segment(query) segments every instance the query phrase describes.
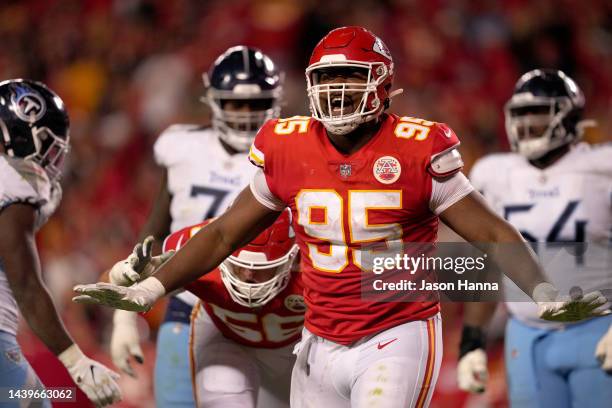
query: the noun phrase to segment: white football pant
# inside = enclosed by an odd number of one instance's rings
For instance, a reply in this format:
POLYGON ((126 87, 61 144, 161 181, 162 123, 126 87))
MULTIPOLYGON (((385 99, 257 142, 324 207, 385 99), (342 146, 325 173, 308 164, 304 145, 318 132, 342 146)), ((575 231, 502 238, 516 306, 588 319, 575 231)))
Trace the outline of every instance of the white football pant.
POLYGON ((296 358, 292 353, 294 345, 273 349, 255 348, 241 345, 223 336, 214 324, 206 311, 197 303, 192 314, 190 348, 192 378, 196 404, 197 408, 289 408, 289 393, 291 378, 291 371, 296 358))
POLYGON ((296 347, 297 360, 292 374, 291 393, 291 408, 387 408, 426 407, 430 402, 439 372, 442 358, 442 345, 441 318, 439 314, 428 320, 409 322, 362 339, 350 346, 344 346, 322 338, 313 334, 304 328, 302 340, 296 347))

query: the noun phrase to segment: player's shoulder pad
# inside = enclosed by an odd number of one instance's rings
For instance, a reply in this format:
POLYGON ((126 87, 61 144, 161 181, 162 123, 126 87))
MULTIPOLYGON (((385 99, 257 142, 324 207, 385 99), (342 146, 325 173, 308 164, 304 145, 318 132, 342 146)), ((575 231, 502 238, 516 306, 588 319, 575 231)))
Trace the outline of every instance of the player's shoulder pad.
POLYGON ((167 167, 176 161, 180 159, 184 151, 191 149, 190 141, 195 137, 200 138, 212 132, 210 128, 204 127, 200 125, 192 124, 173 124, 163 131, 158 137, 153 146, 155 161, 162 166, 167 167))
POLYGON ((494 153, 486 155, 478 159, 471 168, 469 175, 469 179, 473 186, 482 192, 486 191, 491 183, 497 183, 501 175, 507 174, 514 168, 526 165, 526 160, 520 154, 509 152, 502 153, 494 153))
POLYGON ((4 154, 0 154, 0 173, 3 179, 0 185, 0 209, 14 203, 27 203, 39 207, 50 201, 53 186, 46 173, 42 167, 30 160, 26 160, 21 158, 15 158, 4 154))
POLYGON ((460 143, 459 139, 450 127, 443 123, 434 123, 430 131, 431 147, 429 163, 427 170, 433 177, 447 177, 452 175, 461 170, 464 164, 461 155, 458 150, 460 143))
POLYGON ((612 143, 608 143, 594 144, 580 143, 574 147, 577 154, 573 165, 578 168, 588 172, 593 172, 612 176, 612 143))
POLYGON ((249 159, 256 167, 265 168, 265 161, 266 153, 269 157, 276 145, 278 145, 279 138, 286 138, 286 136, 303 134, 307 133, 312 121, 312 117, 304 116, 293 116, 293 117, 268 120, 259 130, 254 140, 249 153, 249 159))
POLYGON ((166 252, 172 250, 178 251, 180 249, 186 244, 188 240, 200 231, 205 225, 209 224, 213 220, 206 220, 204 222, 186 227, 172 233, 166 237, 163 243, 162 248, 162 252, 166 252))

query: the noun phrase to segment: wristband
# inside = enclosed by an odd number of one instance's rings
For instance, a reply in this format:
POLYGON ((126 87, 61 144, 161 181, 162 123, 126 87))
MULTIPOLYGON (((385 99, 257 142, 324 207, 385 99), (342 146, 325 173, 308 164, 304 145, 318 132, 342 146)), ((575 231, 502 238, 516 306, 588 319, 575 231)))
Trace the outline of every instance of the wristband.
POLYGON ((486 341, 486 336, 484 332, 481 328, 477 327, 469 326, 464 326, 462 331, 462 335, 460 344, 459 359, 471 351, 478 349, 484 349, 486 341))

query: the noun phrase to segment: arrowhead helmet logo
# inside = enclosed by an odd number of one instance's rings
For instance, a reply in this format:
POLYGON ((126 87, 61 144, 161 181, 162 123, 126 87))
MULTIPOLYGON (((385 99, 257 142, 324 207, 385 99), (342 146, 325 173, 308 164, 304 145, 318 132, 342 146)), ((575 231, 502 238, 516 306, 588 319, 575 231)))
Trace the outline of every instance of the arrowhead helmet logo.
POLYGON ((392 57, 389 50, 380 38, 376 37, 376 39, 373 46, 373 50, 386 58, 392 61, 392 57))

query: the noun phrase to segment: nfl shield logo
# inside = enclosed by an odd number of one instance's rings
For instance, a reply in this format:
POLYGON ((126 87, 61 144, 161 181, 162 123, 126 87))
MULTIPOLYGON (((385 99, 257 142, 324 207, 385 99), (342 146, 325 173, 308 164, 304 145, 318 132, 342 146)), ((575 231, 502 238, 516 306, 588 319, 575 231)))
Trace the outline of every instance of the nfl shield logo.
POLYGON ((347 178, 352 175, 352 165, 350 164, 340 164, 339 169, 340 174, 342 177, 347 178))

